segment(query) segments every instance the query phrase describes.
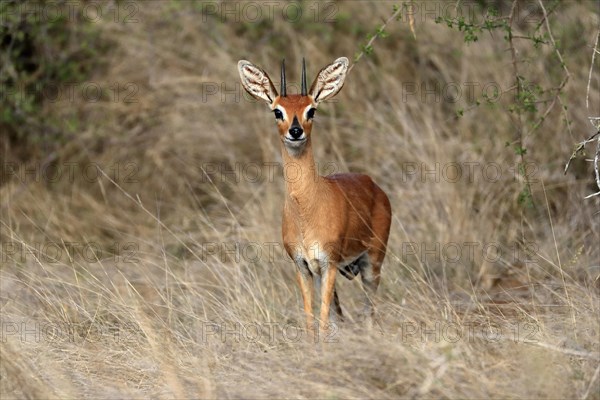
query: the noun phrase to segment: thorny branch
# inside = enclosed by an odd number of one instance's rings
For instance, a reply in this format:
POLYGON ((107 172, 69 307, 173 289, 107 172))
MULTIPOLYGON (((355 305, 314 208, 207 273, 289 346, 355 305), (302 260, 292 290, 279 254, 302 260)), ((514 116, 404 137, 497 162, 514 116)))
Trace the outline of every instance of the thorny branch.
POLYGON ((565 111, 566 109, 560 97, 562 90, 569 80, 571 75, 561 54, 556 43, 550 27, 548 16, 547 12, 543 4, 542 0, 538 0, 540 6, 542 10, 544 16, 543 21, 546 27, 550 41, 553 47, 561 65, 565 73, 565 77, 564 78, 556 90, 556 93, 554 97, 552 102, 536 126, 532 130, 532 132, 536 130, 539 125, 546 117, 554 105, 557 99, 561 103, 562 109, 565 114, 565 120, 568 128, 570 132, 571 131, 568 117, 565 111))
MULTIPOLYGON (((386 20, 383 23, 372 36, 369 40, 366 45, 363 46, 363 50, 355 56, 353 64, 349 67, 348 71, 349 73, 352 69, 365 54, 367 54, 367 49, 372 49, 372 45, 377 38, 381 36, 384 32, 388 24, 395 19, 399 19, 403 8, 408 5, 403 3, 403 7, 398 7, 397 7, 392 15, 386 20)), ((409 22, 409 26, 412 33, 414 38, 416 38, 414 27, 414 16, 412 12, 408 13, 409 22)))
MULTIPOLYGON (((511 55, 513 71, 516 81, 516 95, 517 101, 521 101, 521 95, 523 88, 521 79, 519 74, 516 50, 513 41, 512 28, 516 10, 517 0, 514 0, 511 7, 508 23, 508 33, 507 38, 511 55)), ((525 159, 524 142, 522 114, 520 111, 517 115, 517 124, 516 141, 518 144, 518 152, 520 159, 520 164, 525 166, 525 159)), ((531 199, 531 184, 525 173, 524 175, 526 191, 526 195, 531 199)))
MULTIPOLYGON (((587 118, 597 131, 587 139, 579 143, 571 155, 565 166, 564 174, 566 174, 572 160, 581 152, 582 152, 586 145, 591 142, 596 141, 596 152, 593 160, 596 184, 599 190, 594 193, 584 197, 586 199, 600 195, 600 169, 599 165, 600 157, 600 116, 591 117, 591 116, 587 118)), ((596 53, 598 53, 598 43, 600 35, 600 28, 596 34, 596 38, 594 46, 592 50, 592 56, 588 80, 586 98, 586 107, 589 112, 589 97, 592 75, 596 53)))

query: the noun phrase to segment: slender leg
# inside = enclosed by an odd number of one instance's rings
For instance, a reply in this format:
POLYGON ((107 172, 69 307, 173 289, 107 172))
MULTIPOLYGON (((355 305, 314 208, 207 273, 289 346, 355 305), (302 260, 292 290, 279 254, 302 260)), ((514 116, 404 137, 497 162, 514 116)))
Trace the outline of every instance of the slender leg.
MULTIPOLYGON (((333 301, 330 307, 329 318, 330 316, 330 322, 334 323, 339 322, 343 322, 344 319, 338 296, 337 291, 334 286, 333 301)), ((315 292, 319 298, 315 298, 315 302, 322 304, 321 279, 321 275, 313 275, 315 292)))
POLYGON ((317 274, 314 274, 313 277, 315 296, 315 302, 320 305, 321 301, 321 275, 317 274))
POLYGON ((329 323, 329 319, 330 309, 335 291, 335 280, 337 272, 337 266, 335 263, 329 262, 326 267, 322 269, 322 279, 323 279, 321 291, 320 323, 320 327, 323 332, 327 331, 329 323))
POLYGON ((335 316, 336 314, 339 321, 339 322, 343 322, 344 320, 343 314, 338 296, 337 291, 338 290, 334 289, 334 298, 335 316))
POLYGON ((370 244, 366 259, 360 270, 362 283, 365 294, 365 311, 367 315, 369 325, 373 325, 375 314, 374 302, 374 297, 380 282, 381 269, 386 252, 389 234, 391 217, 391 208, 389 200, 383 191, 379 191, 376 198, 372 216, 373 221, 379 221, 379 223, 373 225, 374 231, 374 235, 370 244))
POLYGON ((312 332, 314 328, 313 299, 313 280, 311 272, 303 266, 298 266, 297 273, 297 280, 300 287, 303 299, 304 309, 305 314, 306 318, 306 322, 308 331, 312 332))
POLYGON ((374 297, 380 282, 380 274, 381 264, 373 263, 371 259, 370 262, 366 262, 362 265, 361 272, 361 277, 363 289, 365 294, 364 307, 364 312, 369 326, 373 325, 375 313, 374 302, 374 297))

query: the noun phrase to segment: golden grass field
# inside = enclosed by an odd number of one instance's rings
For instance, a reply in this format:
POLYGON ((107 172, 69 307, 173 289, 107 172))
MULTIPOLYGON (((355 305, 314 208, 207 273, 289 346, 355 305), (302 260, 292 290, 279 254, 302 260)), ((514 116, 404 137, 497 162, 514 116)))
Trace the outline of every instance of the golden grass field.
MULTIPOLYGON (((363 325, 360 280, 337 279, 346 321, 316 343, 307 336, 294 267, 281 245, 281 212, 285 193, 277 131, 269 108, 243 94, 237 70, 238 59, 247 59, 265 69, 277 83, 281 58, 287 58, 289 91, 298 92, 301 58, 306 56, 309 85, 319 69, 342 55, 352 59, 367 41, 366 37, 392 15, 394 2, 302 2, 302 18, 296 18, 297 2, 103 2, 91 24, 105 44, 92 61, 90 76, 55 101, 44 101, 40 112, 64 125, 64 142, 25 147, 0 135, 3 175, 0 188, 2 254, 0 272, 0 397, 9 398, 562 398, 600 399, 600 196, 583 199, 596 191, 592 163, 579 156, 564 175, 563 169, 575 146, 594 132, 587 118, 600 114, 600 82, 597 55, 587 96, 588 75, 600 19, 597 3, 591 1, 545 2, 552 32, 571 75, 560 97, 537 130, 531 128, 549 106, 550 93, 539 95, 538 112, 513 112, 515 76, 510 51, 501 31, 479 33, 476 43, 464 43, 464 34, 434 21, 435 16, 455 13, 456 2, 414 3, 414 37, 406 14, 386 26, 387 37, 375 40, 373 53, 362 57, 351 70, 338 97, 319 108, 312 134, 317 163, 322 173, 353 171, 369 174, 390 196, 393 222, 377 300, 378 320, 372 330, 363 325), (519 197, 526 185, 514 147, 520 119, 524 126, 523 144, 532 204, 519 197), (104 92, 99 101, 92 101, 84 88, 94 84, 104 92), (490 104, 474 102, 500 89, 490 104)), ((544 89, 558 87, 564 73, 551 45, 515 38, 519 73, 544 89)), ((544 17, 537 1, 521 2, 512 27, 514 36, 529 34, 544 17)), ((481 20, 481 10, 472 2, 462 2, 461 9, 481 20)), ((491 1, 506 15, 512 2, 491 1)), ((590 145, 586 158, 592 158, 595 144, 590 145)))

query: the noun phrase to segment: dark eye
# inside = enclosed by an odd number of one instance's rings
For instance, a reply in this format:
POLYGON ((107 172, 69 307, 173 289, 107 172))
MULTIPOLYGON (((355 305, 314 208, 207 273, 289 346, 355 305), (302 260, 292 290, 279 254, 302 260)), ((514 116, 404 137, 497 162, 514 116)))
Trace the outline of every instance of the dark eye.
POLYGON ((307 115, 307 119, 309 120, 313 119, 316 111, 316 108, 312 108, 308 110, 307 115))
POLYGON ((283 120, 284 119, 283 114, 279 109, 277 109, 273 110, 276 119, 281 120, 283 120))

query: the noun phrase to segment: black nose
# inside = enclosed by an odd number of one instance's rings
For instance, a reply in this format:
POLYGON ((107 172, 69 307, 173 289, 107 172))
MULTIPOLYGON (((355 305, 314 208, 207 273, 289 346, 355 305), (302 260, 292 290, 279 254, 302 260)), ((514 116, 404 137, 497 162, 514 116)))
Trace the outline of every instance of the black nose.
POLYGON ((301 137, 303 133, 303 129, 301 127, 297 126, 293 126, 289 129, 289 133, 293 139, 297 139, 301 137))

